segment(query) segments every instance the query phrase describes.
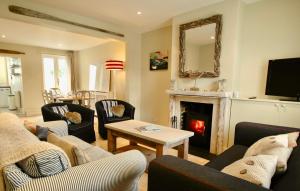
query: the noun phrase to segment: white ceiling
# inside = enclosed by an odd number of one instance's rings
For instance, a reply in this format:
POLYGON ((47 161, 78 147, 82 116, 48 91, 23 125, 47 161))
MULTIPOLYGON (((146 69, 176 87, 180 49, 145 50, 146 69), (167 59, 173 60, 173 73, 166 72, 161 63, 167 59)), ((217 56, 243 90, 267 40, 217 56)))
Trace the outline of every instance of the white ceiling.
POLYGON ((83 0, 33 0, 33 2, 40 3, 44 5, 53 7, 54 8, 67 11, 84 16, 93 18, 115 24, 128 27, 132 27, 140 32, 144 32, 163 26, 170 22, 173 17, 196 9, 205 6, 219 2, 224 0, 83 0), (137 15, 138 10, 142 12, 142 15, 137 15))
POLYGON ((0 18, 0 40, 2 42, 12 43, 50 48, 66 50, 80 50, 96 46, 107 42, 111 40, 111 39, 98 38, 90 36, 69 32, 58 30, 36 25, 31 24, 17 21, 0 18), (6 38, 1 37, 4 34, 6 38))

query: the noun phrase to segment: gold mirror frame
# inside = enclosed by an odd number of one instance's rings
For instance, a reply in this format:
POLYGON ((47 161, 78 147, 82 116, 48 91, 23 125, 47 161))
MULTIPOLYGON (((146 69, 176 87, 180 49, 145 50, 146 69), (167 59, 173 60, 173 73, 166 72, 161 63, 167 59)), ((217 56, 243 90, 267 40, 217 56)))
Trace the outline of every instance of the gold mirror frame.
POLYGON ((219 77, 220 73, 220 65, 221 43, 222 21, 222 15, 215 15, 208 18, 202 19, 184 24, 180 25, 179 30, 180 28, 180 35, 179 39, 180 43, 179 66, 179 77, 182 78, 212 78, 219 77), (214 71, 200 71, 202 72, 196 71, 185 71, 185 36, 186 30, 199 27, 210 24, 214 24, 215 23, 216 24, 215 37, 215 44, 214 65, 214 71))

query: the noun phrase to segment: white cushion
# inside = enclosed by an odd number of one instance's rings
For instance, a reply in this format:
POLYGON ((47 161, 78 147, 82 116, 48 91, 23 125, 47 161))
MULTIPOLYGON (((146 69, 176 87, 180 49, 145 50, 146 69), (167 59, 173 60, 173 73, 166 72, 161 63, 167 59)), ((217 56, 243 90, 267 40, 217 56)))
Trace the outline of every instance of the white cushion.
POLYGON ((245 157, 249 156, 253 156, 261 154, 265 150, 271 149, 277 147, 283 147, 287 148, 288 146, 288 135, 286 134, 280 134, 282 135, 271 136, 265 137, 259 140, 249 147, 247 151, 244 156, 245 157))
POLYGON ((276 173, 282 173, 286 171, 287 169, 287 162, 291 154, 293 149, 292 148, 278 147, 274 147, 276 148, 269 149, 262 152, 261 154, 272 155, 279 157, 276 165, 276 173))
POLYGON ((297 145, 297 140, 299 136, 299 132, 291 132, 293 133, 288 133, 288 147, 296 147, 297 145))
MULTIPOLYGON (((289 143, 289 134, 280 134, 282 135, 271 136, 265 137, 259 140, 251 146, 248 149, 244 156, 245 157, 253 156, 262 154, 263 155, 274 155, 278 157, 276 168, 276 173, 282 173, 286 171, 287 169, 287 162, 291 154, 293 149, 288 147, 289 143)), ((294 134, 290 134, 290 141, 293 142, 295 141, 295 136, 294 134)))
POLYGON ((222 172, 230 175, 250 182, 257 185, 260 185, 266 188, 269 188, 271 183, 271 179, 275 172, 276 168, 277 160, 278 156, 268 155, 258 155, 256 156, 252 156, 243 158, 225 167, 222 171, 222 172))

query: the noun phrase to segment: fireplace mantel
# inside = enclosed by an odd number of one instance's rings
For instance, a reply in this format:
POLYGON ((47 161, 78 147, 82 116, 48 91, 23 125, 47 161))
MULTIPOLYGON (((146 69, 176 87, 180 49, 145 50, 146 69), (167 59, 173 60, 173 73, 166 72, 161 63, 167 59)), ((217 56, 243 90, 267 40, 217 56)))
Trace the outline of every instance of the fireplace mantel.
POLYGON ((194 96, 210 97, 227 98, 231 98, 232 96, 232 92, 225 92, 209 91, 197 91, 181 90, 167 90, 166 92, 170 95, 177 95, 194 96))
POLYGON ((175 90, 166 90, 170 97, 170 124, 172 127, 181 129, 181 114, 182 110, 181 106, 181 102, 185 102, 204 103, 213 105, 212 128, 211 133, 211 137, 210 152, 214 154, 219 154, 223 152, 223 151, 227 149, 228 142, 229 122, 230 106, 231 102, 232 92, 217 92, 197 91, 175 90))

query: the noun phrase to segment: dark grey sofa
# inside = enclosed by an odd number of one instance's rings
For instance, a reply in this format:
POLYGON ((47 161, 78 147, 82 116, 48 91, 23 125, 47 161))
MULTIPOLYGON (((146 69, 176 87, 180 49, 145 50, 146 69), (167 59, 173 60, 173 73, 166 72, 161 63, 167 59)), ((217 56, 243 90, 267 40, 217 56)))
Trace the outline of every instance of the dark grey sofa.
MULTIPOLYGON (((266 136, 298 131, 300 131, 299 129, 246 122, 241 123, 237 124, 235 134, 235 144, 230 148, 204 166, 199 165, 173 156, 163 156, 152 161, 149 166, 148 173, 148 191, 161 191, 165 190, 180 191, 264 191, 269 190, 251 183, 220 172, 221 169, 239 159, 242 158, 248 147, 261 138, 266 136)), ((300 139, 297 140, 298 146, 295 147, 288 162, 288 171, 282 175, 275 175, 272 180, 271 190, 278 191, 293 191, 300 190, 300 139)))

